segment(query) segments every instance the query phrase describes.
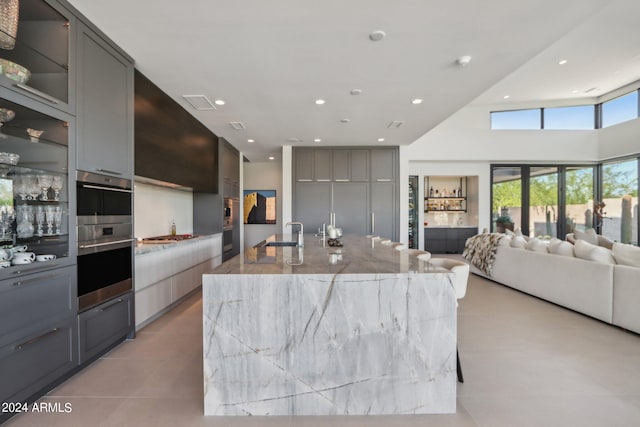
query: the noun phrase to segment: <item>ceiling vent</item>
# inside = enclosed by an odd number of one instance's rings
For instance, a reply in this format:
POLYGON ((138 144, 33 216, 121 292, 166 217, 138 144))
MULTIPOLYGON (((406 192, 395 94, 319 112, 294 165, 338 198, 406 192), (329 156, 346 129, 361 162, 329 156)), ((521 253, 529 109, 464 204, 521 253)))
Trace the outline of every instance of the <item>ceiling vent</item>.
POLYGON ((241 122, 231 122, 229 123, 234 130, 242 130, 246 129, 244 124, 241 122))
POLYGON ((183 98, 195 109, 199 111, 217 110, 214 104, 204 95, 183 95, 183 98))
POLYGON ((287 138, 287 140, 285 141, 292 143, 298 143, 303 142, 303 140, 299 138, 291 137, 292 138, 287 138))
POLYGON ((404 123, 404 121, 392 121, 388 126, 388 128, 396 129, 401 127, 404 123))

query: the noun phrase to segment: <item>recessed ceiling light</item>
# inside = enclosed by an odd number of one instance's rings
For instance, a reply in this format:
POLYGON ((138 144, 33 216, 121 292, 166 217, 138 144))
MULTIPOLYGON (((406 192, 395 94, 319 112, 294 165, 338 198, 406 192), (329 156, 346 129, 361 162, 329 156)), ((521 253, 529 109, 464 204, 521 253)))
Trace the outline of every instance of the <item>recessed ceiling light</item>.
POLYGON ((385 38, 386 37, 386 33, 384 31, 380 30, 378 30, 371 32, 369 35, 369 39, 372 41, 379 41, 385 38))
POLYGON ((253 143, 256 141, 253 139, 248 139, 247 142, 249 143, 253 143))
POLYGON ((560 65, 565 65, 568 61, 565 59, 561 60, 557 63, 560 65))
POLYGON ((386 140, 383 138, 378 138, 377 141, 379 142, 383 142, 386 140))
POLYGON ((352 89, 350 92, 351 95, 360 95, 362 92, 362 90, 360 89, 352 89))
POLYGON ((466 55, 459 57, 456 61, 457 65, 463 67, 467 66, 470 62, 472 58, 468 55, 466 55))
POLYGON ((315 140, 314 138, 314 142, 318 143, 322 141, 321 140, 320 138, 316 138, 315 140))
POLYGON ((276 158, 272 156, 269 156, 268 158, 269 160, 273 160, 276 158))
POLYGON ((416 99, 411 100, 412 104, 417 105, 422 103, 423 101, 422 99, 416 98, 416 99))
POLYGON ((348 118, 344 118, 339 121, 342 123, 349 123, 350 121, 350 119, 348 118))
POLYGON ((315 104, 317 105, 321 105, 325 104, 325 100, 321 99, 317 99, 316 101, 315 99, 315 104))
POLYGON ((510 95, 505 95, 504 94, 503 99, 509 99, 510 97, 510 95))
POLYGON ((576 94, 580 92, 576 89, 575 89, 570 92, 574 94, 576 94))
POLYGON ((221 99, 218 99, 214 101, 215 104, 219 106, 225 105, 225 101, 221 99))

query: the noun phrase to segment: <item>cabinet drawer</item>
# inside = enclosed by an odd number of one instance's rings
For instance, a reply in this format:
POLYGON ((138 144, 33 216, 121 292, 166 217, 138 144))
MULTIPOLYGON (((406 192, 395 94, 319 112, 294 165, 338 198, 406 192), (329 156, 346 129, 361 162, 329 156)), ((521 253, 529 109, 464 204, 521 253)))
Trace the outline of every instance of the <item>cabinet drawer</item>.
POLYGON ((74 368, 77 364, 77 343, 76 316, 73 316, 35 332, 0 348, 0 402, 20 402, 47 386, 74 368))
POLYGON ((75 266, 66 267, 4 280, 0 284, 0 346, 4 345, 30 333, 40 329, 54 320, 77 315, 77 296, 75 266))
POLYGON ((80 363, 87 361, 123 338, 133 330, 134 320, 133 293, 128 293, 120 297, 113 299, 82 313, 78 316, 79 328, 79 343, 80 363))

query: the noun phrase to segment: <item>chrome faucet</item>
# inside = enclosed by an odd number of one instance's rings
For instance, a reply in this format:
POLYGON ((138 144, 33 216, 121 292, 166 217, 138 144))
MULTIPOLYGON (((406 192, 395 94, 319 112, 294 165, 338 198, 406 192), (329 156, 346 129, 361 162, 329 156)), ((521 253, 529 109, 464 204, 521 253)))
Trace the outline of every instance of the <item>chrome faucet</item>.
POLYGON ((303 224, 300 222, 289 222, 284 226, 292 226, 293 229, 293 225, 299 225, 299 231, 297 239, 297 245, 298 247, 302 247, 304 246, 303 229, 303 224))

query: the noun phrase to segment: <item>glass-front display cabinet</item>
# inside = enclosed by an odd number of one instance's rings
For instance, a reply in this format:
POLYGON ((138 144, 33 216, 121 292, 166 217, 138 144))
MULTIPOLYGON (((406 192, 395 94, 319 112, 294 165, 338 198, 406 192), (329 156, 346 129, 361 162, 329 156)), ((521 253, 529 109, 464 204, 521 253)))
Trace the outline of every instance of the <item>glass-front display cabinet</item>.
POLYGON ((71 82, 73 69, 70 65, 70 46, 72 46, 70 27, 74 22, 71 14, 54 0, 2 0, 0 4, 0 84, 17 92, 56 108, 72 113, 74 108, 71 82))
POLYGON ((36 266, 42 268, 55 264, 55 260, 69 256, 69 246, 68 152, 69 124, 65 122, 0 98, 0 266, 0 270, 27 271, 36 266))

